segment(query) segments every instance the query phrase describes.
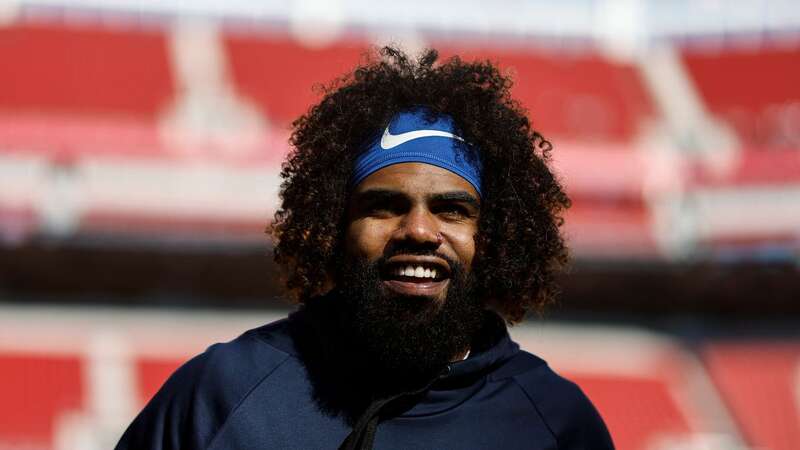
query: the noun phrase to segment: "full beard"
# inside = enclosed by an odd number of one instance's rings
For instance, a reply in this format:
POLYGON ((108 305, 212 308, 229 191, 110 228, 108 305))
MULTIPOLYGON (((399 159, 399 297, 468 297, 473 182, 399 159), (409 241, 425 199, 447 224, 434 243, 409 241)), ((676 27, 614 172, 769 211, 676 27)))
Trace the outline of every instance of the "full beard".
POLYGON ((444 300, 423 296, 406 296, 386 289, 382 283, 381 268, 385 260, 369 261, 352 258, 345 263, 346 268, 340 279, 339 290, 341 294, 340 324, 355 346, 363 352, 364 362, 383 376, 405 384, 412 384, 435 376, 450 362, 462 355, 469 349, 472 338, 482 324, 484 306, 473 295, 473 282, 461 264, 447 258, 451 270, 444 300))

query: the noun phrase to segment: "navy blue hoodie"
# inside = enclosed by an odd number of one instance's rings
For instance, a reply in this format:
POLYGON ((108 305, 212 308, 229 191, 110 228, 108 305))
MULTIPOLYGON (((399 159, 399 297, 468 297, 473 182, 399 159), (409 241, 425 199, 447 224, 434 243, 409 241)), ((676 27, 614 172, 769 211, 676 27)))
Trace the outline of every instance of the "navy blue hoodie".
POLYGON ((363 414, 357 424, 344 414, 335 414, 322 404, 316 389, 290 317, 249 331, 229 343, 215 344, 202 354, 190 360, 175 372, 129 427, 117 445, 116 450, 164 450, 303 449, 372 448, 381 450, 480 449, 574 450, 581 449, 613 449, 612 441, 599 414, 578 386, 554 373, 542 359, 523 351, 512 341, 503 324, 489 346, 471 352, 466 360, 453 363, 424 389, 401 400, 401 407, 372 403, 372 413, 363 414), (367 423, 358 436, 353 429, 367 423))

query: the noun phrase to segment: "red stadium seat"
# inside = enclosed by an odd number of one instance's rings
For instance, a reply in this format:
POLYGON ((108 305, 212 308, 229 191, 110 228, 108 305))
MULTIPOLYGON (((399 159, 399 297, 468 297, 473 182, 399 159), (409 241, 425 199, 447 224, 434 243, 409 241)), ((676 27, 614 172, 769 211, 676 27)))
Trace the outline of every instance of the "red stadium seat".
POLYGON ((752 447, 774 450, 795 450, 800 448, 800 400, 798 388, 800 384, 800 342, 749 342, 745 343, 724 343, 709 345, 703 352, 708 371, 731 411, 744 436, 752 447))
POLYGON ((108 114, 153 118, 173 94, 174 90, 169 64, 165 34, 161 32, 127 31, 114 31, 98 27, 88 28, 73 28, 61 26, 17 25, 0 29, 0 60, 7 62, 0 73, 0 110, 15 112, 56 112, 74 114, 108 114))
POLYGON ((185 362, 185 359, 172 359, 148 357, 142 357, 137 359, 136 364, 136 371, 138 374, 137 386, 138 390, 138 394, 137 398, 142 406, 146 404, 155 394, 172 373, 182 364, 185 362))
POLYGON ((800 148, 800 82, 800 47, 782 49, 778 48, 768 49, 761 48, 737 50, 731 49, 715 52, 687 49, 683 55, 683 61, 708 110, 732 125, 745 145, 751 147, 800 148))
MULTIPOLYGON (((623 145, 579 145, 572 143, 553 152, 553 164, 572 201, 572 205, 565 215, 565 230, 570 247, 579 254, 590 257, 657 257, 660 251, 657 246, 653 216, 643 194, 648 189, 662 189, 659 185, 663 181, 654 181, 651 165, 642 153, 623 145)), ((657 176, 670 178, 670 168, 661 165, 657 176)))
MULTIPOLYGON (((445 46, 432 43, 442 49, 443 57, 457 53, 468 59, 491 59, 499 62, 503 68, 513 70, 516 83, 513 94, 531 111, 535 127, 549 136, 565 136, 596 140, 629 140, 635 136, 643 119, 652 115, 654 109, 634 67, 614 63, 594 54, 569 55, 522 50, 490 49, 445 46)), ((341 41, 321 49, 307 48, 287 37, 249 35, 245 36, 230 34, 225 39, 234 80, 241 93, 255 100, 270 119, 285 124, 307 109, 318 96, 309 89, 314 85, 341 75, 358 63, 367 46, 365 42, 341 41)))
POLYGON ((548 138, 565 137, 593 141, 629 141, 636 136, 644 120, 654 115, 654 107, 634 66, 612 62, 594 53, 579 53, 573 54, 554 51, 547 52, 530 49, 499 48, 494 49, 442 46, 443 55, 459 54, 464 59, 487 59, 498 62, 503 69, 511 71, 515 80, 513 94, 529 111, 533 126, 548 138))
POLYGON ((52 441, 58 420, 66 413, 79 411, 83 406, 83 388, 84 382, 80 359, 76 356, 64 356, 17 353, 1 353, 0 358, 0 443, 0 448, 30 448, 49 449, 53 445, 52 441))
POLYGON ((800 185, 800 153, 796 150, 785 150, 745 149, 737 154, 736 159, 724 170, 712 171, 703 166, 698 166, 692 174, 691 182, 694 186, 711 187, 760 187, 772 187, 796 185, 800 185))
POLYGON ((175 94, 168 51, 167 35, 163 30, 111 29, 100 27, 26 24, 0 28, 0 60, 14 62, 4 66, 0 73, 0 151, 28 151, 52 156, 58 159, 71 158, 77 154, 156 155, 163 151, 156 128, 158 116, 175 94))
POLYGON ((564 227, 568 245, 583 257, 613 258, 628 257, 657 257, 659 251, 657 245, 650 211, 642 201, 609 201, 600 199, 588 200, 576 199, 566 214, 564 227))
POLYGON ((663 380, 652 377, 617 376, 599 374, 595 375, 576 375, 571 378, 582 387, 603 416, 614 439, 616 447, 621 450, 645 450, 654 447, 660 437, 672 436, 681 437, 689 435, 692 431, 681 407, 676 402, 671 392, 672 386, 663 380))
POLYGON ((713 168, 699 164, 693 165, 687 175, 687 197, 692 199, 698 224, 697 244, 708 251, 727 253, 743 252, 749 249, 760 249, 781 258, 800 247, 800 240, 797 231, 800 226, 800 215, 796 199, 800 189, 800 152, 792 149, 773 149, 766 151, 762 150, 746 149, 738 152, 723 167, 713 168))
POLYGON ((227 34, 223 37, 228 56, 232 77, 239 92, 246 97, 254 100, 269 120, 284 127, 310 107, 319 97, 318 93, 313 92, 312 87, 340 76, 354 67, 367 47, 364 42, 341 41, 324 48, 311 48, 304 46, 287 36, 227 34))

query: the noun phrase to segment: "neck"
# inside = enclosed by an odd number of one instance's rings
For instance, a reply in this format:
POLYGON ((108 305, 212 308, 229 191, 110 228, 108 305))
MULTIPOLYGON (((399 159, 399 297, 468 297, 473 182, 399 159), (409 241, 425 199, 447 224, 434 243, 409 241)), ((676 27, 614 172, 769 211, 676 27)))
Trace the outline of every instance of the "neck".
POLYGON ((464 351, 457 353, 453 359, 452 358, 452 362, 456 362, 466 360, 468 357, 470 353, 470 349, 469 348, 464 351))

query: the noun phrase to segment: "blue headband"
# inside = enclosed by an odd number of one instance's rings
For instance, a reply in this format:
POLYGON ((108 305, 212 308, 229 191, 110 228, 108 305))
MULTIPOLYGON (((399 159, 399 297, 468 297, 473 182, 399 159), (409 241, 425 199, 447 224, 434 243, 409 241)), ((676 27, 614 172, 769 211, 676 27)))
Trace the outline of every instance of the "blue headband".
POLYGON ((472 185, 481 196, 481 177, 482 167, 477 149, 465 143, 463 139, 455 134, 455 127, 452 118, 446 115, 432 115, 430 110, 423 107, 418 107, 397 113, 391 120, 380 137, 375 138, 356 159, 350 186, 356 186, 368 176, 385 167, 399 163, 418 162, 432 165, 442 168, 462 177, 472 185))

